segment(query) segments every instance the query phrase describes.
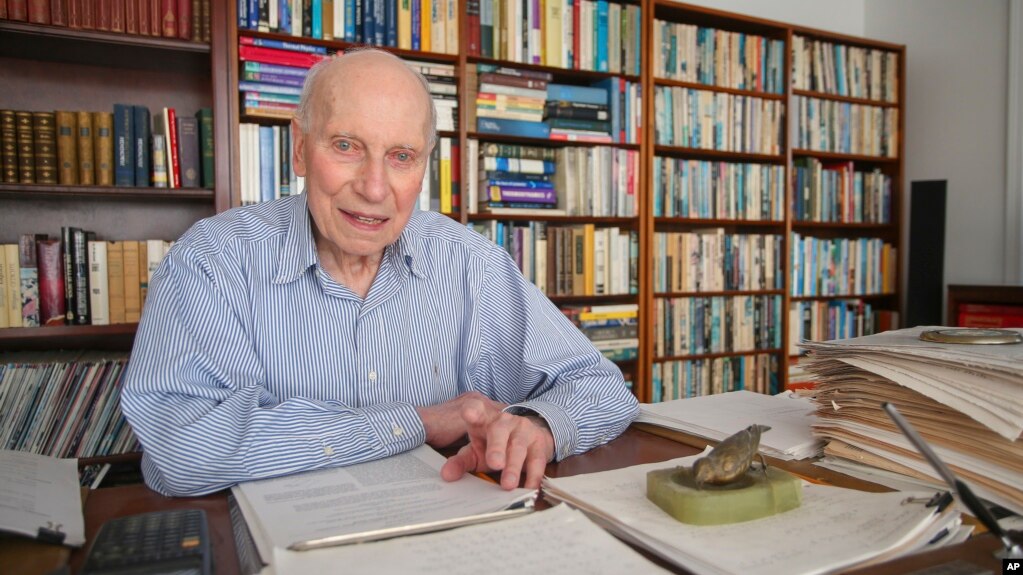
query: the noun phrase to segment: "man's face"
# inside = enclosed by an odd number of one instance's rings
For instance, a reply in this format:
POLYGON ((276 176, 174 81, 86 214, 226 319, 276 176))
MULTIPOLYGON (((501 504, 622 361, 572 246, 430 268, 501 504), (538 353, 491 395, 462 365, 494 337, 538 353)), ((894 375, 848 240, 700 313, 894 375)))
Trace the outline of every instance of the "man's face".
POLYGON ((417 79, 398 62, 373 54, 344 56, 353 60, 326 71, 313 100, 308 133, 302 134, 297 121, 293 122, 295 137, 294 170, 300 176, 304 176, 310 212, 315 225, 318 248, 331 250, 340 258, 376 257, 400 236, 416 205, 429 156, 428 141, 429 100, 417 79))

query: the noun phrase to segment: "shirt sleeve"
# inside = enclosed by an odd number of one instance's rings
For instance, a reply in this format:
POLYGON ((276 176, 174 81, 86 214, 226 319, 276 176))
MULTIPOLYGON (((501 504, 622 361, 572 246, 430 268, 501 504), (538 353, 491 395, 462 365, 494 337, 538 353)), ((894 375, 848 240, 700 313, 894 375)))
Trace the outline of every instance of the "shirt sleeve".
POLYGON ((499 248, 493 248, 479 293, 476 317, 472 324, 479 332, 473 336, 481 342, 477 356, 469 359, 472 382, 483 393, 511 404, 507 410, 513 413, 535 412, 546 420, 555 439, 555 460, 582 453, 618 437, 638 414, 638 401, 624 382, 621 371, 601 354, 583 334, 533 285, 524 278, 508 255, 499 248))
POLYGON ((240 266, 209 265, 208 257, 181 241, 171 250, 152 279, 125 379, 121 406, 143 447, 143 471, 148 486, 166 495, 198 495, 222 489, 238 482, 320 468, 352 464, 402 452, 424 443, 425 431, 414 407, 406 403, 384 403, 353 410, 340 402, 295 398, 280 401, 266 389, 263 366, 251 343, 251 328, 244 309, 246 288, 240 266))

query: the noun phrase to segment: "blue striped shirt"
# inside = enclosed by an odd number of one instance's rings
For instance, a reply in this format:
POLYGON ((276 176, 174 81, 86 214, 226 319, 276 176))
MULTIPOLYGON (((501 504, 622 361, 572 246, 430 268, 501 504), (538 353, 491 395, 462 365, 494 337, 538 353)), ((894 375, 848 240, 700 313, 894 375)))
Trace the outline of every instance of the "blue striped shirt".
POLYGON ((365 299, 333 280, 319 265, 304 194, 273 202, 231 210, 195 224, 172 248, 152 278, 126 377, 122 408, 144 446, 143 471, 148 486, 167 495, 199 495, 243 481, 382 458, 422 445, 426 433, 414 407, 438 404, 473 390, 509 405, 512 413, 539 413, 553 430, 557 460, 589 450, 620 435, 639 410, 617 367, 603 357, 548 299, 523 277, 505 251, 451 219, 432 212, 415 212, 399 239, 386 249, 376 277, 365 299))

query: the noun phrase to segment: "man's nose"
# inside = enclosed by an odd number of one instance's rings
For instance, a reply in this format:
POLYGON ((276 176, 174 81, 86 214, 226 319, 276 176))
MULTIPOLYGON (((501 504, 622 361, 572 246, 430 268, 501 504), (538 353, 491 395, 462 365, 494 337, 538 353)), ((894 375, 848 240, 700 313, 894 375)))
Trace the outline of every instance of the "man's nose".
POLYGON ((388 189, 386 167, 383 159, 369 158, 363 164, 361 172, 361 192, 368 200, 377 202, 381 201, 386 197, 388 189))

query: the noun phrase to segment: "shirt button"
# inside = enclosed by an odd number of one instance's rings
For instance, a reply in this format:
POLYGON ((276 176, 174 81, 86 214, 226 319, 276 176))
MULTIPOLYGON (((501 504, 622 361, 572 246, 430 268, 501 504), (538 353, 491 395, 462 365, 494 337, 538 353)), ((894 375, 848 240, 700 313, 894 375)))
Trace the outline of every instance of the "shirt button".
POLYGON ((404 432, 403 428, 396 424, 392 424, 392 434, 397 437, 398 437, 402 436, 404 432))
POLYGON ((371 371, 368 373, 368 377, 370 381, 374 381, 374 383, 377 379, 377 372, 375 371, 371 371))
POLYGON ((334 452, 333 448, 329 446, 325 446, 323 450, 325 455, 330 456, 331 456, 335 453, 334 452))

